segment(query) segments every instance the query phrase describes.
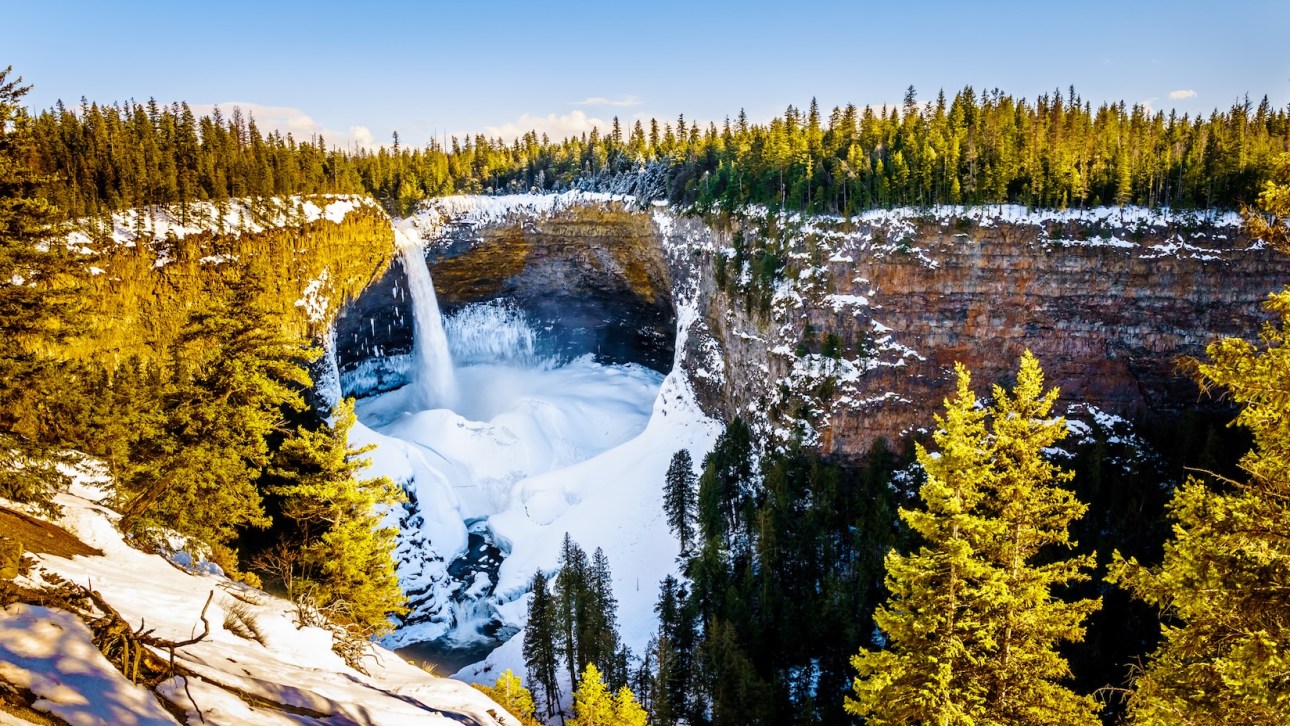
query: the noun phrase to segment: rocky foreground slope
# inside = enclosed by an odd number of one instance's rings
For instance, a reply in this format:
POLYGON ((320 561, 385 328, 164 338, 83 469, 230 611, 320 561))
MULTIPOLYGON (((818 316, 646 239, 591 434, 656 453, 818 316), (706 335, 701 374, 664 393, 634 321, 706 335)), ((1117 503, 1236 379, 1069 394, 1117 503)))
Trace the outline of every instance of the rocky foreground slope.
MULTIPOLYGON (((171 651, 152 647, 153 661, 168 664, 151 690, 138 683, 148 681, 148 660, 139 668, 139 654, 129 657, 135 682, 105 658, 99 646, 106 638, 99 623, 88 623, 62 608, 16 603, 0 608, 0 723, 48 723, 40 718, 55 717, 54 723, 127 725, 191 723, 242 725, 247 724, 354 723, 373 724, 470 724, 496 726, 519 722, 482 694, 459 681, 436 677, 371 644, 354 668, 333 650, 333 632, 306 618, 294 604, 224 577, 215 566, 180 554, 170 560, 129 547, 113 524, 118 515, 97 503, 106 495, 107 480, 89 467, 77 473, 78 483, 57 498, 63 512, 59 528, 5 509, 0 499, 0 532, 22 537, 30 553, 15 583, 22 588, 55 587, 66 581, 90 588, 135 631, 154 640, 187 643, 171 651), (16 521, 30 525, 17 533, 16 521)), ((108 615, 101 606, 87 606, 98 615, 108 615)))

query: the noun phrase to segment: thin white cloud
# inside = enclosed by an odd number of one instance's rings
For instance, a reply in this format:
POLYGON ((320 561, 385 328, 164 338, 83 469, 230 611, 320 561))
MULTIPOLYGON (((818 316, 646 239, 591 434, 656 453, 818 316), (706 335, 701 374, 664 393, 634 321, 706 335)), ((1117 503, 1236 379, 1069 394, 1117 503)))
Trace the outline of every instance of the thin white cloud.
POLYGON ((1197 91, 1190 89, 1177 89, 1169 92, 1168 97, 1174 100, 1179 100, 1193 98, 1197 97, 1197 91))
POLYGON ((257 126, 263 134, 273 129, 283 134, 289 133, 298 141, 307 141, 320 133, 328 146, 349 149, 365 148, 374 149, 378 147, 371 130, 364 126, 352 126, 343 132, 325 128, 303 111, 297 108, 244 102, 222 102, 218 104, 194 104, 190 107, 197 116, 210 114, 217 105, 226 119, 230 117, 235 107, 254 118, 257 126))
POLYGON ((508 142, 514 140, 533 130, 540 136, 544 133, 553 140, 557 140, 591 131, 592 128, 609 129, 609 124, 598 118, 588 116, 583 110, 575 110, 567 114, 560 115, 553 113, 542 116, 531 115, 526 113, 521 115, 518 120, 497 126, 487 126, 483 133, 489 138, 500 137, 508 142))
POLYGON ((642 105, 643 101, 638 97, 634 95, 630 95, 617 99, 613 99, 606 97, 599 96, 586 98, 580 101, 573 102, 574 106, 604 107, 629 107, 642 105))

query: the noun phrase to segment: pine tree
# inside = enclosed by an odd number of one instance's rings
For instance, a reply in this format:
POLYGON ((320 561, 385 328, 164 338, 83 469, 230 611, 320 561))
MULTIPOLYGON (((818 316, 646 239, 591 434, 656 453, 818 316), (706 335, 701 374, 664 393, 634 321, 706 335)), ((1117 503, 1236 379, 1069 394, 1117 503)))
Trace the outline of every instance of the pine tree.
POLYGON ((655 610, 659 623, 659 633, 653 648, 657 665, 651 690, 653 694, 653 713, 656 723, 665 726, 673 724, 688 711, 692 669, 690 647, 693 640, 693 629, 684 610, 685 590, 673 576, 669 575, 661 582, 659 598, 655 610))
POLYGON ((1273 177, 1265 181, 1264 187, 1259 196, 1259 211, 1248 207, 1242 208, 1246 229, 1252 238, 1264 240, 1283 252, 1290 251, 1290 225, 1284 221, 1290 217, 1290 153, 1283 153, 1275 158, 1273 177))
POLYGON ((594 664, 588 664, 582 673, 574 694, 574 718, 568 722, 568 726, 617 726, 615 705, 614 700, 604 682, 601 672, 594 664))
POLYGON ((554 716, 559 710, 560 687, 558 682, 559 664, 559 654, 557 650, 557 615, 545 574, 539 569, 534 575, 531 583, 532 597, 529 603, 523 645, 523 653, 530 682, 542 701, 545 715, 549 718, 554 716))
POLYGON ((901 518, 921 537, 922 545, 911 555, 889 554, 886 563, 890 599, 874 616, 888 643, 884 650, 863 650, 851 661, 859 674, 853 685, 856 697, 847 699, 847 711, 874 724, 915 723, 958 724, 1096 724, 1096 704, 1056 683, 1069 675, 1069 666, 1054 650, 1058 644, 1083 639, 1082 619, 1098 605, 1094 602, 1063 603, 1053 595, 1053 588, 1083 579, 1088 557, 1039 563, 1036 554, 1047 545, 1069 545, 1068 526, 1085 508, 1059 485, 1070 477, 1043 459, 1042 450, 1065 435, 1064 422, 1047 418, 1056 393, 1043 394, 1042 373, 1030 354, 1023 356, 1016 387, 1010 396, 998 388, 992 409, 979 408, 966 369, 957 366, 958 385, 933 438, 940 451, 935 456, 919 445, 916 454, 928 477, 919 493, 924 509, 901 509, 901 518))
POLYGON ((263 280, 248 267, 228 292, 215 291, 209 309, 194 313, 171 354, 171 372, 162 397, 167 419, 159 429, 141 432, 131 454, 132 465, 118 483, 117 497, 122 507, 121 530, 135 533, 162 526, 218 547, 231 540, 242 526, 268 526, 260 494, 254 483, 272 458, 267 438, 282 428, 284 409, 303 411, 305 404, 300 392, 312 383, 304 366, 318 354, 284 332, 278 314, 265 307, 263 280))
POLYGON ((889 647, 875 651, 862 650, 852 661, 859 675, 853 686, 857 698, 847 700, 847 711, 876 724, 897 723, 969 724, 984 714, 984 691, 972 678, 971 655, 982 647, 981 605, 985 595, 980 584, 987 570, 974 556, 990 539, 989 525, 976 513, 983 499, 984 472, 989 460, 984 410, 978 408, 967 371, 959 365, 956 397, 946 402, 946 414, 936 416, 938 456, 933 456, 919 443, 915 453, 928 478, 919 493, 924 509, 900 509, 900 516, 925 544, 909 556, 891 552, 886 558, 888 601, 874 615, 889 647))
POLYGON ((996 385, 993 390, 992 429, 993 475, 987 487, 987 511, 1003 526, 996 544, 985 553, 1000 570, 1000 582, 1007 593, 992 623, 997 651, 991 654, 986 682, 988 702, 1000 723, 1017 724, 1048 723, 1057 724, 1096 723, 1097 704, 1089 697, 1077 695, 1058 682, 1072 675, 1067 661, 1056 651, 1058 645, 1083 641, 1085 618, 1100 607, 1100 600, 1063 601, 1053 595, 1054 588, 1088 580, 1086 572, 1094 566, 1094 556, 1041 558, 1041 554, 1072 548, 1069 527, 1088 510, 1065 485, 1075 476, 1052 463, 1044 453, 1068 434, 1064 418, 1051 418, 1051 409, 1059 392, 1054 388, 1045 393, 1043 373, 1036 358, 1026 350, 1011 393, 996 385))
POLYGON ((619 726, 646 726, 648 722, 648 713, 637 700, 632 690, 625 686, 618 689, 614 701, 615 723, 619 726))
POLYGON ((696 514, 696 479, 689 450, 681 449, 674 453, 665 477, 664 508, 669 525, 678 538, 682 556, 689 553, 693 545, 696 514))
POLYGON ((645 726, 649 720, 645 710, 640 706, 631 690, 625 686, 620 688, 615 695, 611 695, 610 689, 606 686, 601 673, 594 664, 589 664, 583 672, 578 686, 574 693, 574 718, 568 722, 568 726, 645 726))
MULTIPOLYGON (((1272 294, 1265 307, 1281 319, 1262 328, 1260 347, 1235 337, 1218 341, 1208 347, 1209 361, 1198 366, 1201 383, 1206 389, 1222 389, 1243 407, 1233 423, 1251 431, 1255 446, 1239 461, 1248 478, 1240 482, 1211 475, 1190 478, 1176 492, 1169 508, 1174 534, 1159 566, 1150 568, 1117 555, 1109 580, 1120 583, 1137 597, 1169 614, 1161 629, 1162 640, 1133 684, 1128 711, 1131 724, 1236 725, 1290 723, 1290 538, 1290 335, 1290 288, 1272 294)), ((1266 211, 1281 217, 1264 236, 1290 253, 1284 214, 1290 199, 1290 165, 1285 165, 1282 185, 1270 185, 1263 196, 1266 211)))
POLYGON ((58 364, 48 356, 49 345, 63 334, 61 327, 72 303, 76 278, 71 272, 73 263, 64 246, 55 210, 38 191, 41 180, 27 168, 24 158, 31 146, 30 123, 20 101, 31 87, 22 85, 21 78, 10 78, 12 67, 0 71, 0 496, 53 511, 51 496, 67 480, 56 468, 61 448, 49 435, 49 422, 41 419, 52 395, 65 387, 58 364))
POLYGON ((519 677, 508 668, 502 673, 492 687, 474 683, 475 688, 486 695, 519 721, 521 726, 541 726, 541 722, 536 717, 534 699, 529 690, 524 687, 519 677))
POLYGON ((583 628, 587 616, 588 564, 585 552, 572 539, 567 532, 562 544, 560 559, 560 571, 556 577, 555 596, 557 632, 557 647, 564 659, 571 685, 576 686, 578 673, 592 661, 586 659, 588 644, 581 640, 585 632, 583 628))
POLYGON ((376 447, 351 448, 347 439, 356 419, 353 399, 344 399, 332 411, 332 423, 316 430, 301 428, 282 444, 274 460, 273 473, 286 482, 272 487, 269 492, 283 497, 283 514, 295 522, 302 534, 300 565, 305 588, 312 587, 315 604, 370 633, 384 633, 390 629, 389 615, 406 612, 392 556, 396 529, 381 526, 385 508, 405 500, 402 491, 388 477, 361 478, 360 472, 370 464, 361 456, 376 447))
POLYGON ((617 626, 617 601, 613 594, 612 577, 607 557, 599 546, 593 553, 588 580, 588 589, 586 594, 585 621, 580 627, 582 633, 579 640, 584 644, 584 656, 589 663, 595 663, 605 677, 610 688, 620 687, 626 683, 626 664, 619 649, 617 626))

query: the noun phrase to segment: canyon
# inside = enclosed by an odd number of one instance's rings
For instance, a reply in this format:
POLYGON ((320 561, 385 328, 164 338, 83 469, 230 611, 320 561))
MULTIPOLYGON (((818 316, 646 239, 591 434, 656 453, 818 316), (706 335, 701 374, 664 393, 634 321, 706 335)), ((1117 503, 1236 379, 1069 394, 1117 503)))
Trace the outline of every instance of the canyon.
POLYGON ((428 656, 471 680, 524 665, 514 633, 523 627, 528 578, 538 569, 555 572, 562 535, 605 550, 616 572, 625 642, 638 653, 652 633, 653 584, 674 571, 671 535, 660 515, 662 474, 673 451, 688 447, 699 462, 722 423, 741 416, 765 450, 801 444, 842 462, 860 462, 878 441, 895 450, 926 434, 951 387, 957 362, 973 372, 978 394, 1009 380, 1024 349, 1038 356, 1073 427, 1175 415, 1198 406, 1221 413, 1224 402, 1202 398, 1184 369, 1211 341, 1226 336, 1255 337, 1266 315, 1260 306, 1267 292, 1290 280, 1290 261, 1243 235, 1237 215, 1172 213, 1122 207, 1044 212, 1011 207, 880 210, 850 219, 782 214, 756 209, 703 218, 613 195, 574 194, 442 198, 394 227, 419 241, 438 301, 422 314, 406 270, 421 260, 405 256, 342 310, 334 325, 335 363, 343 393, 360 396, 359 418, 381 432, 359 433, 359 443, 378 443, 378 471, 401 481, 414 497, 400 518, 399 571, 413 611, 386 644, 428 656), (525 381, 503 408, 424 410, 401 399, 426 363, 417 350, 417 319, 440 316, 465 390, 499 388, 490 371, 506 369, 525 381), (537 427, 555 432, 566 457, 550 457, 523 432, 534 408, 564 412, 537 427), (579 426, 618 406, 603 434, 579 426), (612 387, 586 386, 591 378, 628 385, 619 403, 612 387))
MULTIPOLYGON (((534 210, 519 203, 483 221, 443 214, 443 229, 427 248, 427 259, 445 314, 480 301, 509 300, 545 332, 545 351, 571 358, 587 352, 608 363, 634 362, 664 373, 672 368, 680 296, 691 297, 693 311, 676 364, 688 372, 705 413, 722 420, 744 415, 776 441, 801 436, 830 455, 859 458, 880 438, 892 443, 929 424, 951 386, 953 365, 964 363, 982 389, 1007 379, 1025 348, 1037 355, 1065 403, 1083 402, 1129 419, 1146 413, 1171 414, 1198 402, 1198 390, 1184 371, 1186 359, 1203 356, 1206 345, 1222 336, 1254 337, 1267 316, 1260 307, 1265 295, 1290 280, 1290 261, 1242 235, 1236 215, 1208 216, 1111 209, 1040 214, 1002 207, 873 213, 851 220, 752 213, 727 218, 716 226, 658 208, 573 196, 560 208, 534 210), (772 301, 761 309, 749 302, 749 263, 729 274, 743 280, 721 286, 715 270, 718 259, 733 267, 734 237, 742 237, 746 258, 772 245, 786 262, 766 284, 772 301)), ((412 345, 411 317, 404 273, 398 262, 342 312, 337 324, 338 359, 347 392, 361 394, 402 386, 412 345)))

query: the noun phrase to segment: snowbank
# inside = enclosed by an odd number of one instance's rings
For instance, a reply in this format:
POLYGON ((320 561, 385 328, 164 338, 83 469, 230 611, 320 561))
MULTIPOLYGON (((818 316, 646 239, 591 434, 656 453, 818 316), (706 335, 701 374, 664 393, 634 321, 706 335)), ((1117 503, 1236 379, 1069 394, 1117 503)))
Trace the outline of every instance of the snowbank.
MULTIPOLYGON (((163 558, 130 548, 112 524, 116 515, 92 500, 94 489, 81 485, 56 500, 65 510, 60 524, 105 555, 67 558, 37 554, 38 568, 22 583, 33 587, 46 571, 93 587, 132 625, 144 624, 160 639, 185 640, 202 631, 199 615, 210 592, 215 592, 208 616, 212 631, 205 640, 175 651, 176 663, 196 677, 178 677, 159 686, 158 693, 195 722, 235 724, 300 723, 299 712, 343 723, 386 724, 475 724, 501 726, 505 723, 490 715, 489 710, 500 711, 492 701, 463 683, 433 676, 375 645, 364 664, 370 676, 351 669, 331 649, 331 633, 316 627, 297 628, 293 604, 215 575, 184 571, 163 558), (232 608, 244 608, 256 621, 266 644, 240 637, 222 626, 226 615, 232 608)), ((0 613, 0 677, 28 688, 42 698, 37 707, 75 724, 175 723, 153 695, 124 681, 89 642, 89 630, 69 613, 15 605, 0 613)))

